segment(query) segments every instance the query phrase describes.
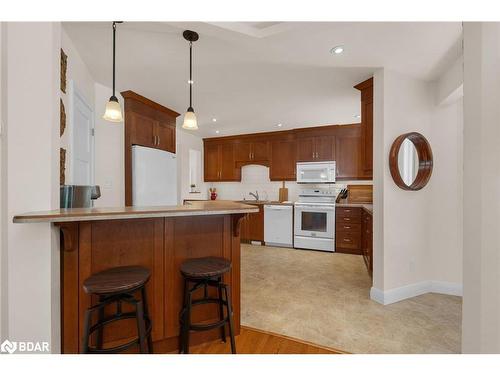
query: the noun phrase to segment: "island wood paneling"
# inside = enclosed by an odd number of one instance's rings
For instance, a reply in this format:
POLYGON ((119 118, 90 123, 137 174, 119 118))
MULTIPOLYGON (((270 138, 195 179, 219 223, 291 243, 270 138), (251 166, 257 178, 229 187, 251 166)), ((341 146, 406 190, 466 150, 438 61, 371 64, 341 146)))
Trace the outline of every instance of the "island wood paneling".
MULTIPOLYGON (((127 265, 141 265, 149 268, 153 274, 147 285, 148 302, 153 324, 153 339, 155 352, 169 352, 178 348, 179 316, 182 302, 183 284, 179 269, 182 261, 186 259, 213 255, 222 256, 232 261, 232 271, 224 276, 224 281, 231 287, 234 310, 235 331, 238 335, 240 328, 240 242, 238 225, 244 214, 197 216, 142 219, 108 220, 76 223, 72 222, 57 224, 65 228, 61 247, 70 251, 62 251, 61 275, 62 291, 62 343, 63 353, 79 353, 81 348, 84 315, 86 308, 97 301, 86 294, 82 287, 83 281, 93 273, 112 267, 127 265)), ((123 343, 136 335, 136 326, 133 320, 124 320, 108 326, 104 329, 104 347, 123 343)), ((207 305, 196 307, 193 312, 193 321, 209 321, 217 318, 217 310, 215 306, 207 305)), ((191 343, 195 344, 215 339, 221 334, 218 330, 199 332, 192 334, 191 343)))

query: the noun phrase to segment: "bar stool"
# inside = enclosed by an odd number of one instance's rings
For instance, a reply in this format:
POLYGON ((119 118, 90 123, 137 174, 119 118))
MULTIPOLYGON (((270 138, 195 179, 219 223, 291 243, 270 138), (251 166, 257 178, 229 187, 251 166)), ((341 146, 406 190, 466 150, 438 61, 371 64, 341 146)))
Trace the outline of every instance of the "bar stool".
POLYGON ((151 333, 151 322, 148 311, 145 286, 151 275, 150 271, 146 268, 138 266, 125 266, 108 269, 94 274, 84 281, 83 288, 86 293, 98 296, 100 302, 86 310, 85 314, 83 340, 82 353, 115 353, 123 351, 135 345, 139 345, 141 353, 153 352, 151 333), (124 344, 109 348, 103 348, 103 330, 106 325, 123 319, 136 319, 138 337, 124 344), (105 318, 105 308, 109 305, 116 303, 116 312, 112 315, 105 318), (122 302, 134 306, 134 312, 122 312, 122 302), (89 346, 90 335, 97 330, 96 347, 89 346), (91 325, 91 316, 93 312, 98 312, 97 324, 91 325), (134 292, 138 292, 142 295, 140 300, 134 297, 134 292))
POLYGON ((179 353, 189 354, 189 337, 190 331, 203 331, 217 328, 221 328, 221 340, 226 343, 226 334, 225 327, 228 323, 232 354, 236 354, 236 349, 234 335, 233 310, 232 309, 230 287, 222 282, 222 276, 231 269, 231 262, 223 258, 217 257, 193 258, 183 262, 180 268, 181 273, 184 278, 184 297, 183 308, 180 314, 180 344, 179 353), (219 307, 219 320, 215 322, 206 324, 195 324, 191 323, 191 311, 193 306, 199 305, 209 303, 216 303, 219 307), (208 287, 216 288, 218 292, 218 298, 208 297, 208 287), (204 291, 203 298, 197 299, 193 299, 193 293, 202 288, 204 291), (226 316, 224 316, 224 305, 226 308, 226 316))

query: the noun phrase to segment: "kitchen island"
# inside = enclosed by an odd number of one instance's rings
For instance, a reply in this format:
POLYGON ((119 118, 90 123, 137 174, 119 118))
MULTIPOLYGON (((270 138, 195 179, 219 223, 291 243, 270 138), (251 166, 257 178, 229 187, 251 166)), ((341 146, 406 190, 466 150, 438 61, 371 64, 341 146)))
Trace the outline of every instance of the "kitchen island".
MULTIPOLYGON (((63 353, 79 353, 82 340, 84 311, 95 301, 82 290, 83 281, 92 274, 115 266, 138 265, 150 268, 152 275, 147 285, 148 303, 153 325, 152 335, 155 353, 164 353, 176 350, 178 346, 179 326, 179 313, 181 309, 183 286, 181 275, 179 271, 180 265, 185 259, 209 256, 221 256, 232 261, 232 270, 224 276, 224 282, 230 285, 234 310, 235 335, 240 333, 240 220, 247 214, 259 211, 256 207, 228 201, 205 202, 191 202, 182 206, 60 209, 51 211, 30 213, 15 216, 13 221, 17 223, 29 223, 50 222, 61 229, 61 347, 63 353)), ((104 346, 113 346, 127 341, 137 334, 134 320, 123 320, 104 329, 104 346)), ((203 305, 193 311, 193 322, 205 322, 218 319, 217 306, 203 305)), ((212 331, 192 333, 191 340, 193 344, 215 339, 221 335, 217 329, 212 331)))

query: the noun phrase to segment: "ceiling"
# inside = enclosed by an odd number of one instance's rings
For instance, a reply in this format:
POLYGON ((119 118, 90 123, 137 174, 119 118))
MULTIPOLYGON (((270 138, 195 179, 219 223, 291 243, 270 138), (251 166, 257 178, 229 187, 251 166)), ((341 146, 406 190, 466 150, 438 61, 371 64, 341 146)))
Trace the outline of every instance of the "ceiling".
MULTIPOLYGON (((197 115, 199 128, 197 134, 206 137, 331 124, 343 124, 357 122, 360 111, 359 94, 352 86, 370 77, 375 69, 383 67, 427 81, 435 79, 461 55, 461 24, 457 22, 421 23, 264 22, 191 23, 186 22, 127 22, 117 26, 117 89, 135 91, 180 113, 184 113, 188 106, 188 44, 182 37, 182 30, 189 29, 197 31, 201 37, 193 46, 193 106, 197 115), (338 44, 345 47, 344 53, 337 55, 330 53, 330 49, 338 44)), ((97 82, 111 87, 111 24, 98 22, 71 22, 62 24, 97 82)), ((180 115, 178 124, 183 123, 180 115)))

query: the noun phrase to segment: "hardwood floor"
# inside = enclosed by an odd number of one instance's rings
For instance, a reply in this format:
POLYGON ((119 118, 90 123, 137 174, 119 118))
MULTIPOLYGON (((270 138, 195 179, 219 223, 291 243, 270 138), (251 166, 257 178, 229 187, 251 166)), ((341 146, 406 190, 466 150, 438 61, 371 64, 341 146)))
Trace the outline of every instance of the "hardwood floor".
MULTIPOLYGON (((236 337, 236 346, 238 354, 345 354, 344 352, 324 347, 307 342, 281 335, 263 331, 256 329, 242 326, 240 335, 236 337)), ((230 344, 228 339, 226 343, 220 341, 216 341, 195 346, 190 348, 190 353, 195 354, 230 354, 230 344)))

